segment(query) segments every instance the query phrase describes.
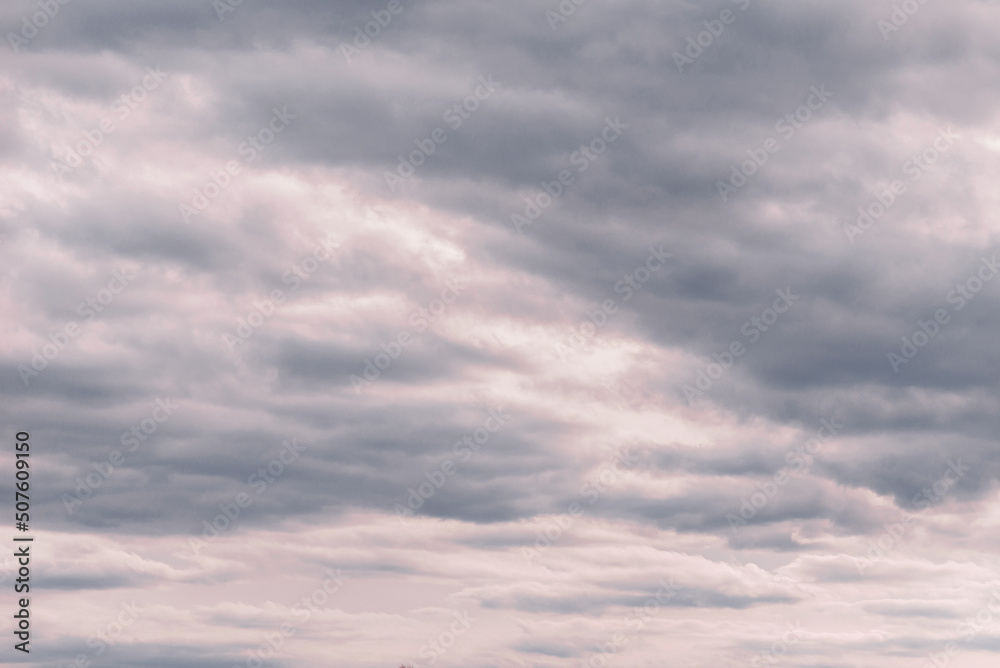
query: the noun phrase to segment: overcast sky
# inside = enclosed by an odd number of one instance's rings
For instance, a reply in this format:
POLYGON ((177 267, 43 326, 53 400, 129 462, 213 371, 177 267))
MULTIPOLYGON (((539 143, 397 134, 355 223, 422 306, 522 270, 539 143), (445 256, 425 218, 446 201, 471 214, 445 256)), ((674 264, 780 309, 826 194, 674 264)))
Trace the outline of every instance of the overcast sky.
MULTIPOLYGON (((994 0, 742 0, 688 1, 266 0, 8 0, 0 8, 0 273, 3 442, 26 430, 32 441, 32 653, 11 649, 13 557, 3 557, 4 661, 34 666, 371 668, 770 667, 808 668, 995 667, 1000 649, 1000 469, 998 391, 1000 151, 1000 4, 994 0)), ((12 457, 4 456, 2 496, 13 499, 12 457)))

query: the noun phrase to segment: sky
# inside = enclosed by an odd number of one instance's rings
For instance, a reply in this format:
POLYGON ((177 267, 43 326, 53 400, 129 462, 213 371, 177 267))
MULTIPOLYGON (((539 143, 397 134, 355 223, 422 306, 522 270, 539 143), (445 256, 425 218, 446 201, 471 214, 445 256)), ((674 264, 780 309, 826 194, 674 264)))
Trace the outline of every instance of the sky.
POLYGON ((714 0, 710 2, 627 0, 288 0, 10 0, 0 5, 0 328, 0 418, 4 444, 0 491, 14 514, 14 440, 30 435, 31 652, 14 649, 16 558, 0 557, 5 664, 37 667, 538 668, 909 668, 993 668, 1000 652, 1000 467, 996 332, 1000 323, 1000 115, 1000 4, 994 0, 714 0))

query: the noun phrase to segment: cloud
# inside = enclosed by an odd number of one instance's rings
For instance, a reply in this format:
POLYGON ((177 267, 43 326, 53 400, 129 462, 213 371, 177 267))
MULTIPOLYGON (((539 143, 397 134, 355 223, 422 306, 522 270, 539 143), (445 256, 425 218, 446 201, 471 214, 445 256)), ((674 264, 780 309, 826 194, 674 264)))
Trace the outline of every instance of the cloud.
MULTIPOLYGON (((822 665, 880 665, 936 653, 992 596, 997 506, 995 339, 1000 288, 979 271, 997 254, 994 16, 988 3, 925 4, 888 33, 893 7, 863 2, 571 3, 409 2, 342 2, 232 3, 93 1, 46 10, 32 1, 6 3, 0 13, 7 37, 0 80, 0 302, 7 317, 0 351, 3 424, 32 435, 32 523, 38 531, 39 579, 54 598, 37 623, 56 641, 31 659, 39 665, 70 662, 133 596, 150 609, 106 648, 108 666, 241 663, 337 567, 353 579, 267 660, 272 665, 423 665, 436 653, 440 665, 569 666, 628 630, 620 661, 643 666, 670 656, 688 665, 741 665, 779 643, 791 622, 804 629, 787 660, 822 665), (669 576, 680 586, 670 603, 635 617, 669 576), (479 620, 445 649, 454 613, 479 620), (825 419, 844 424, 838 434, 814 442, 825 419), (492 410, 511 416, 500 429, 486 432, 492 410), (280 458, 292 440, 305 448, 292 462, 280 458), (700 52, 678 72, 676 53, 700 52), (795 294, 785 312, 774 306, 779 294, 795 294), (624 450, 636 456, 625 469, 614 463, 624 450)), ((986 626, 962 647, 962 660, 988 662, 998 645, 986 626)))

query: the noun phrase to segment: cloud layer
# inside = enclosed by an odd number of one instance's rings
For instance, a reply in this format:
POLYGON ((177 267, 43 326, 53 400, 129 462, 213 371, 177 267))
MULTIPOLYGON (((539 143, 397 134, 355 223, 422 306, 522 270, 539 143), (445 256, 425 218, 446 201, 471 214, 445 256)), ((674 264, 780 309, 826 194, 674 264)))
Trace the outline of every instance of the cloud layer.
POLYGON ((9 659, 42 668, 84 659, 108 666, 486 666, 676 665, 837 667, 922 665, 936 656, 973 668, 995 665, 1000 605, 997 415, 998 240, 996 3, 779 2, 346 2, 112 1, 31 3, 17 0, 0 8, 8 43, 0 53, 0 296, 5 310, 0 407, 8 433, 31 432, 37 579, 35 652, 9 659))

